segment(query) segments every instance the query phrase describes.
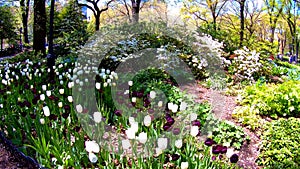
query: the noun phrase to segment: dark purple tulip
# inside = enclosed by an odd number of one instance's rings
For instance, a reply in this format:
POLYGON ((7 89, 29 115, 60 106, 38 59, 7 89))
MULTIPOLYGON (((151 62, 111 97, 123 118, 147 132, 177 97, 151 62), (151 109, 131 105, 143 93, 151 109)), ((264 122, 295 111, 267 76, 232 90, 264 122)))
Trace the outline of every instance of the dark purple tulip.
POLYGON ((69 112, 66 112, 62 114, 62 117, 65 119, 67 119, 69 115, 69 112))
POLYGON ((214 142, 211 138, 207 138, 205 142, 205 145, 210 146, 211 146, 215 143, 214 142))
POLYGON ((163 126, 164 131, 165 130, 166 131, 170 129, 172 127, 170 125, 166 124, 163 126))
POLYGON ((137 91, 133 91, 132 93, 132 97, 137 97, 138 93, 137 91))
POLYGON ((49 97, 50 100, 55 100, 55 96, 52 95, 50 96, 49 97))
POLYGON ((212 156, 212 160, 215 161, 216 160, 216 156, 212 156))
POLYGON ((221 150, 221 153, 224 154, 227 152, 227 147, 225 146, 223 146, 221 150))
POLYGON ((31 88, 30 87, 28 84, 24 84, 24 88, 27 89, 31 88))
POLYGON ((233 154, 230 158, 230 162, 233 163, 237 163, 239 158, 237 154, 233 154))
POLYGON ((219 154, 221 151, 223 147, 220 145, 216 145, 212 147, 212 152, 215 154, 219 154))
POLYGON ((223 160, 223 155, 221 153, 219 156, 220 161, 222 158, 223 160))
POLYGON ((139 91, 141 92, 137 92, 137 97, 139 98, 143 97, 144 93, 143 91, 139 91))
POLYGON ((196 126, 200 127, 201 126, 201 122, 197 120, 195 120, 192 122, 192 126, 196 126))
POLYGON ((30 114, 30 117, 33 119, 37 118, 36 117, 36 115, 34 114, 30 114))
POLYGON ((70 111, 70 106, 69 105, 65 105, 64 107, 65 111, 70 111))
POLYGON ((155 111, 154 110, 150 108, 149 110, 148 108, 148 113, 153 114, 155 111))
POLYGON ((149 99, 144 99, 144 107, 148 107, 150 104, 151 103, 149 99))
POLYGON ((176 154, 174 154, 170 157, 172 157, 172 161, 177 161, 180 157, 180 155, 176 154))
POLYGON ((27 101, 24 101, 23 103, 26 107, 30 108, 31 107, 31 103, 27 101))
POLYGON ((33 94, 37 94, 37 90, 34 88, 32 89, 31 90, 33 94))
POLYGON ((176 135, 180 134, 180 129, 178 128, 174 128, 173 130, 173 134, 176 135))
POLYGON ((120 116, 122 115, 122 111, 120 110, 116 110, 115 113, 115 115, 120 116))
POLYGON ((50 114, 49 119, 51 120, 55 120, 53 121, 57 120, 57 116, 58 115, 50 114))
POLYGON ((171 126, 172 125, 173 125, 175 121, 172 117, 168 117, 167 119, 166 117, 167 124, 171 126))
POLYGON ((21 112, 21 114, 24 118, 26 116, 26 112, 22 111, 24 112, 21 112))

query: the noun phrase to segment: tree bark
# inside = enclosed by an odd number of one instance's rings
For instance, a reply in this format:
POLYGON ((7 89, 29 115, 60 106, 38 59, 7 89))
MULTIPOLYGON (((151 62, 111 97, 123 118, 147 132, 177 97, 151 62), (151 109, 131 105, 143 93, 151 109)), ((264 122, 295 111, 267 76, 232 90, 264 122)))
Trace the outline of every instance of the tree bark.
POLYGON ((132 2, 132 15, 134 23, 138 23, 139 21, 139 15, 141 0, 131 0, 132 2))
POLYGON ((28 32, 28 18, 29 8, 30 0, 26 0, 26 4, 25 5, 25 0, 21 0, 20 3, 22 14, 22 19, 23 31, 23 35, 24 43, 29 43, 28 32))
POLYGON ((41 52, 45 57, 45 46, 46 28, 46 13, 45 4, 45 0, 34 0, 34 14, 33 39, 33 48, 35 51, 36 52, 41 52))
POLYGON ((245 22, 244 13, 245 4, 245 0, 241 0, 240 3, 240 18, 241 16, 240 21, 240 25, 241 23, 240 28, 240 42, 239 46, 241 47, 243 46, 244 32, 245 27, 244 29, 245 22))
POLYGON ((98 31, 100 27, 100 15, 101 14, 95 16, 95 30, 98 31))

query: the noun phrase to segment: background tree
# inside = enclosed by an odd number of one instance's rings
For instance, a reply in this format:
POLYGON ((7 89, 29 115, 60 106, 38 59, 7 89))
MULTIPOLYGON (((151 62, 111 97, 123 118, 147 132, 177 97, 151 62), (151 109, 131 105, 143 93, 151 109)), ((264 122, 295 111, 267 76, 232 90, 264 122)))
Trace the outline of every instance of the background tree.
POLYGON ((286 3, 284 2, 287 0, 264 0, 265 5, 267 12, 269 16, 269 20, 271 32, 270 41, 272 44, 274 41, 275 31, 277 24, 277 22, 278 20, 281 15, 286 3))
POLYGON ((10 7, 4 6, 0 6, 0 37, 1 43, 0 48, 1 46, 1 52, 3 49, 3 45, 4 39, 13 40, 16 36, 17 35, 15 31, 15 27, 14 27, 16 23, 14 17, 9 8, 10 7))
POLYGON ((46 28, 46 13, 45 4, 45 0, 34 0, 34 17, 33 36, 33 48, 35 51, 36 52, 41 52, 44 56, 45 54, 45 46, 46 28))
POLYGON ((109 6, 114 0, 108 0, 110 1, 106 2, 106 6, 103 8, 99 8, 100 2, 100 0, 86 0, 86 3, 79 3, 79 1, 78 0, 75 2, 77 2, 79 6, 84 6, 90 9, 93 13, 95 20, 95 30, 98 31, 100 27, 100 18, 102 13, 108 10, 109 6))
POLYGON ((197 18, 207 23, 212 23, 213 27, 213 28, 216 32, 217 28, 217 20, 220 15, 224 9, 225 5, 228 1, 228 0, 188 0, 184 1, 184 8, 187 13, 191 14, 197 18))
POLYGON ((23 37, 24 43, 29 43, 28 32, 28 20, 29 10, 30 0, 20 0, 20 6, 22 18, 23 33, 23 37))
POLYGON ((61 21, 58 23, 56 23, 55 30, 56 28, 55 42, 59 47, 55 49, 55 54, 61 56, 68 54, 70 51, 79 49, 86 41, 89 36, 89 34, 87 31, 87 25, 84 20, 83 21, 84 17, 82 14, 81 9, 78 5, 75 0, 70 0, 62 9, 59 13, 56 20, 61 21))

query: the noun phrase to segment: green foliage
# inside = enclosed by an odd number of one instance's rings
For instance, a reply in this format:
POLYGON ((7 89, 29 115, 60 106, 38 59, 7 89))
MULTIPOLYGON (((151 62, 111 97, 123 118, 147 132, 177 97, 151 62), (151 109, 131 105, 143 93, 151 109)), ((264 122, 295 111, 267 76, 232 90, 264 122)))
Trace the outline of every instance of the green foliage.
POLYGON ((212 38, 220 42, 222 42, 224 43, 224 47, 223 50, 228 53, 232 53, 233 51, 238 49, 239 48, 239 44, 237 43, 239 40, 239 36, 233 33, 220 28, 217 28, 217 30, 214 30, 212 22, 211 24, 206 24, 204 23, 199 27, 197 31, 201 33, 204 33, 209 35, 213 37, 212 38))
POLYGON ((255 50, 260 53, 261 57, 264 59, 266 59, 270 57, 270 55, 274 55, 274 58, 277 51, 277 47, 278 45, 270 43, 272 42, 267 41, 255 41, 255 43, 251 43, 253 44, 248 46, 250 50, 255 50))
POLYGON ((273 118, 282 117, 295 117, 299 116, 300 105, 299 107, 300 97, 299 95, 300 91, 300 81, 288 81, 281 84, 276 85, 272 84, 267 85, 265 84, 259 84, 252 86, 246 87, 244 91, 241 96, 242 96, 241 105, 249 105, 256 106, 252 108, 258 109, 260 115, 269 116, 273 118))
POLYGON ((264 121, 262 119, 260 115, 259 117, 259 110, 253 106, 248 105, 244 105, 246 106, 237 107, 232 114, 232 116, 235 120, 236 118, 239 123, 240 123, 253 131, 260 128, 263 124, 264 121))
POLYGON ((260 148, 260 154, 258 160, 258 164, 270 168, 285 168, 290 169, 299 168, 300 162, 300 147, 299 145, 300 139, 299 135, 300 131, 300 120, 296 118, 290 117, 292 118, 286 119, 280 118, 279 120, 275 120, 271 122, 264 126, 264 132, 262 138, 262 144, 260 148))
POLYGON ((75 51, 81 48, 82 45, 84 45, 90 35, 87 31, 86 28, 87 27, 85 21, 83 21, 83 16, 81 12, 81 8, 77 5, 76 1, 72 0, 73 1, 68 1, 68 4, 62 9, 60 13, 56 13, 55 21, 56 21, 54 33, 55 33, 55 38, 54 42, 56 45, 54 53, 59 56, 63 56, 71 52, 71 51, 75 51))
POLYGON ((233 147, 236 149, 240 149, 244 142, 246 141, 250 141, 248 136, 244 132, 242 127, 236 126, 235 124, 225 121, 221 121, 217 119, 215 119, 212 115, 208 115, 206 123, 203 131, 201 132, 206 132, 206 129, 209 133, 207 134, 211 135, 212 139, 218 144, 222 144, 225 146, 229 147, 233 147), (209 132, 212 131, 212 133, 209 132))
POLYGON ((5 39, 9 39, 11 41, 16 38, 17 35, 15 31, 15 26, 16 22, 15 19, 8 6, 0 6, 0 40, 5 39))

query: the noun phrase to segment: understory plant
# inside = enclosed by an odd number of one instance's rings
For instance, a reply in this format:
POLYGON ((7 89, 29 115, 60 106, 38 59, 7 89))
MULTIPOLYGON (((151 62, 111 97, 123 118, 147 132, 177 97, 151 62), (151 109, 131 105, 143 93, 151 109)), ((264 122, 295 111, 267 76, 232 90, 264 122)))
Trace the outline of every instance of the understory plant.
POLYGON ((292 117, 287 119, 281 118, 268 123, 263 127, 264 131, 262 137, 262 143, 260 147, 260 154, 257 161, 259 165, 264 166, 268 168, 277 168, 275 169, 286 168, 291 169, 295 168, 299 168, 300 163, 300 149, 299 145, 300 139, 299 135, 300 131, 300 120, 296 118, 292 117))

